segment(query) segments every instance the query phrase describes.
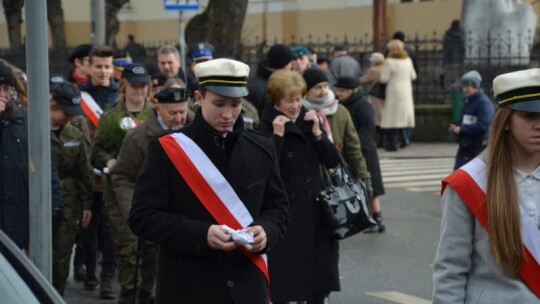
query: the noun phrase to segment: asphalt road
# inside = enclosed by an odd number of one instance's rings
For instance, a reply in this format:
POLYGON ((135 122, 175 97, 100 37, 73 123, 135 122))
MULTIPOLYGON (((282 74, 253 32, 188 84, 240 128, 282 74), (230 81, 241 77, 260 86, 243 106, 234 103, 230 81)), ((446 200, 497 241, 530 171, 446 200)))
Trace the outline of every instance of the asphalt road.
MULTIPOLYGON (((387 194, 382 197, 383 215, 388 230, 382 234, 359 234, 341 242, 340 249, 340 271, 342 291, 331 294, 330 299, 330 304, 351 304, 355 303, 376 304, 392 303, 419 304, 428 303, 431 298, 431 277, 432 265, 438 240, 439 226, 441 215, 439 197, 431 192, 412 192, 401 189, 387 189, 387 194), (373 292, 380 297, 369 295, 373 292), (427 302, 422 301, 415 298, 423 299, 427 302)), ((65 297, 67 303, 80 304, 100 303, 105 304, 114 303, 118 300, 100 300, 98 291, 85 291, 82 287, 82 283, 73 281, 71 275, 65 297)))

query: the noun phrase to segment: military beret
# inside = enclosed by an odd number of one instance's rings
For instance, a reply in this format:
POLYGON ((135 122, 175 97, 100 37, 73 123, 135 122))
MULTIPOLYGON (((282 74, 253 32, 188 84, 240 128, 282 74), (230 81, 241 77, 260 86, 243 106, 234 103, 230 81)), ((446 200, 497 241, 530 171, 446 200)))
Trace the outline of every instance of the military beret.
POLYGON ((310 51, 305 46, 301 45, 298 45, 291 48, 291 50, 296 59, 297 58, 304 56, 312 55, 310 51))
POLYGON ((168 88, 157 93, 153 96, 158 100, 158 103, 180 103, 188 101, 189 97, 189 90, 184 88, 168 88))
POLYGON ((204 87, 209 91, 222 96, 235 98, 247 96, 248 95, 247 80, 250 71, 249 66, 239 61, 221 58, 207 61, 197 64, 194 68, 194 72, 199 82, 199 87, 204 87))
POLYGON ((72 83, 67 81, 65 82, 59 83, 54 86, 51 91, 52 97, 63 109, 66 113, 72 116, 85 115, 85 114, 80 104, 81 102, 81 94, 78 88, 72 83))
POLYGON ((78 58, 83 58, 89 56, 89 54, 93 46, 92 44, 80 44, 74 48, 71 54, 69 55, 68 60, 71 64, 72 63, 78 58))

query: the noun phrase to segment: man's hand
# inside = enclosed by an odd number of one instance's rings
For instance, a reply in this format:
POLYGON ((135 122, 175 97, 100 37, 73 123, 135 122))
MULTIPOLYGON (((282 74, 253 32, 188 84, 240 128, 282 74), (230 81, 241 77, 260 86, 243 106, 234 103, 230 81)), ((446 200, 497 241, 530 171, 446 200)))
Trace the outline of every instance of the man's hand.
POLYGON ((221 225, 211 225, 208 231, 207 240, 209 248, 225 251, 229 251, 234 249, 238 247, 238 246, 232 239, 230 235, 222 231, 221 225))
POLYGON ((81 226, 83 229, 87 229, 91 221, 92 214, 90 210, 84 210, 83 213, 82 221, 81 222, 81 226))
POLYGON ((259 252, 265 249, 267 245, 267 238, 266 234, 264 230, 261 226, 257 225, 255 226, 251 226, 246 228, 246 232, 251 233, 253 233, 254 237, 254 241, 252 245, 252 248, 248 251, 253 252, 259 252))
POLYGON ((450 124, 449 127, 449 131, 453 132, 455 134, 460 134, 460 127, 455 125, 456 124, 450 124))

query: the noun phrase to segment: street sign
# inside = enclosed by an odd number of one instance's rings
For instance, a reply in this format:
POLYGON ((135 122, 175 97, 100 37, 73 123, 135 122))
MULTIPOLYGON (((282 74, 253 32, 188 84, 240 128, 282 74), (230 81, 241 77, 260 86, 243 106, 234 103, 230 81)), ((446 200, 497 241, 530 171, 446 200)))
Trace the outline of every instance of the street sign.
POLYGON ((164 0, 164 9, 167 10, 198 10, 199 8, 199 0, 164 0))

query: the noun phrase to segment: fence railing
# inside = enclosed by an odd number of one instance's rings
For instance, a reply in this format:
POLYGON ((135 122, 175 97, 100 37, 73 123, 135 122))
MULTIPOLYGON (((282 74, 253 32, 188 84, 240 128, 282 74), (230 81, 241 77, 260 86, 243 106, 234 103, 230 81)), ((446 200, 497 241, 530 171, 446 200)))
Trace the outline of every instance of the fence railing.
MULTIPOLYGON (((415 103, 451 103, 451 91, 461 88, 457 85, 462 74, 470 70, 477 70, 483 77, 482 86, 488 95, 492 97, 491 86, 493 78, 502 73, 522 69, 538 67, 540 62, 540 44, 532 44, 536 40, 532 32, 514 35, 509 32, 498 34, 491 34, 485 39, 479 39, 470 33, 463 35, 466 39, 450 41, 443 36, 434 33, 430 36, 418 37, 407 37, 406 46, 414 51, 418 77, 413 85, 415 103), (514 39, 518 35, 530 35, 522 39, 514 39)), ((303 44, 315 51, 320 56, 331 58, 334 45, 338 43, 343 43, 347 45, 349 54, 360 62, 365 70, 369 65, 369 57, 373 51, 373 41, 371 36, 366 34, 358 37, 330 37, 329 35, 322 37, 309 36, 305 38, 291 37, 281 40, 263 41, 258 38, 244 41, 238 59, 250 65, 254 71, 263 58, 270 46, 276 43, 281 43, 289 45, 303 44)), ((50 50, 50 63, 51 73, 59 73, 66 74, 70 67, 66 59, 70 50, 50 50)), ((156 62, 158 48, 165 44, 178 45, 178 40, 170 40, 142 42, 147 51, 144 62, 156 62)), ((12 54, 7 50, 0 50, 0 56, 23 68, 25 67, 24 54, 12 54)))

